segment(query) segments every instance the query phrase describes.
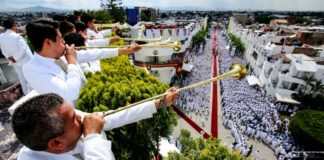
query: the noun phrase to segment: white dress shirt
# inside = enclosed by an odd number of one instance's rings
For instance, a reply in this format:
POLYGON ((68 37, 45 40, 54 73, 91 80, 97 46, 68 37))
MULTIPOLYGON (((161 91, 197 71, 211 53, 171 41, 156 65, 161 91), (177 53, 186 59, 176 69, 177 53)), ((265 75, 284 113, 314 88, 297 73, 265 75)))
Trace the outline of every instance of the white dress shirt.
MULTIPOLYGON (((101 60, 94 60, 96 61, 92 61, 84 63, 80 63, 80 66, 83 72, 87 72, 94 73, 99 72, 101 70, 100 61, 101 60)), ((86 42, 86 46, 108 46, 110 43, 110 41, 107 37, 107 39, 99 39, 87 40, 86 42)))
MULTIPOLYGON (((79 139, 78 143, 74 149, 68 152, 60 154, 56 154, 43 151, 35 151, 28 148, 24 146, 19 153, 18 160, 80 160, 74 155, 81 155, 82 159, 89 160, 111 160, 115 159, 113 154, 111 150, 111 141, 107 140, 106 138, 99 134, 91 134, 84 138, 83 136, 79 139)), ((157 112, 156 107, 154 101, 150 101, 122 111, 105 117, 104 131, 106 131, 123 126, 127 124, 133 123, 143 119, 145 119, 153 117, 153 114, 157 112)), ((77 114, 85 115, 86 113, 76 110, 77 114)))
POLYGON ((29 61, 32 57, 32 53, 29 47, 23 37, 12 30, 8 29, 4 32, 5 33, 0 34, 0 47, 3 55, 8 59, 9 57, 13 57, 16 62, 12 64, 16 71, 23 90, 24 94, 26 94, 32 89, 30 89, 26 80, 22 72, 22 65, 23 65, 29 61))
POLYGON ((32 53, 29 47, 23 37, 12 30, 8 29, 4 32, 5 33, 0 34, 0 47, 3 54, 6 58, 8 58, 12 56, 15 60, 16 61, 15 65, 17 65, 21 66, 30 60, 32 56, 32 53))
MULTIPOLYGON (((26 79, 33 89, 34 88, 39 94, 52 93, 56 93, 61 96, 71 104, 75 106, 75 103, 77 99, 85 81, 85 77, 79 65, 77 64, 68 64, 67 71, 66 73, 59 65, 55 63, 55 59, 44 57, 36 53, 30 61, 23 66, 23 72, 26 79)), ((81 50, 77 52, 77 58, 79 63, 82 63, 90 61, 118 56, 118 49, 91 49, 89 50, 81 50)), ((65 60, 65 57, 61 57, 62 60, 65 60)))
POLYGON ((98 33, 94 31, 89 28, 86 29, 87 37, 88 38, 94 37, 97 38, 103 38, 107 36, 112 34, 112 33, 111 29, 103 30, 98 32, 98 33))

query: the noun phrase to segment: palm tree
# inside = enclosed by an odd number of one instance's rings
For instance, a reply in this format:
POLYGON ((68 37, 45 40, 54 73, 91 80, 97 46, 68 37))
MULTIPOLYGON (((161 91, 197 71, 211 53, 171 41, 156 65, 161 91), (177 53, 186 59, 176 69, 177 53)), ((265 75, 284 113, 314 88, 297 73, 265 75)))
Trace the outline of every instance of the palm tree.
POLYGON ((324 90, 324 84, 322 84, 321 80, 315 80, 315 82, 314 84, 313 82, 312 91, 316 93, 320 93, 323 94, 324 90))
POLYGON ((304 89, 307 89, 307 86, 310 86, 311 91, 313 88, 313 84, 316 80, 316 78, 312 75, 310 76, 302 76, 301 79, 305 81, 306 85, 306 88, 304 89))

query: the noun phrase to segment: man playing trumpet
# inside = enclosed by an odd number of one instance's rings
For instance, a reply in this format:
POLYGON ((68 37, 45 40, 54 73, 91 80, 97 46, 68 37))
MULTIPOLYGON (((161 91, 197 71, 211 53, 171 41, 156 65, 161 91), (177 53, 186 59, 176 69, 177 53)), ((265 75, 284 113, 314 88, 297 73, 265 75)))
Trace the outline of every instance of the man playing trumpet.
POLYGON ((111 149, 111 144, 102 133, 102 130, 109 130, 144 119, 151 118, 157 110, 175 103, 179 93, 178 89, 172 88, 166 91, 167 95, 163 99, 159 99, 140 104, 135 106, 108 116, 104 118, 96 113, 89 113, 87 114, 77 110, 74 110, 72 106, 60 96, 52 93, 38 96, 29 100, 16 109, 13 115, 12 122, 13 129, 19 141, 25 145, 19 152, 18 160, 66 160, 89 159, 99 159, 106 160, 115 159, 111 149))
POLYGON ((81 16, 81 20, 87 27, 87 38, 92 38, 90 39, 99 38, 103 38, 112 34, 112 33, 117 31, 117 28, 115 27, 111 29, 107 29, 105 30, 99 31, 96 26, 95 26, 93 17, 92 17, 88 15, 83 15, 81 16))
POLYGON ((65 43, 60 32, 59 31, 57 22, 46 20, 42 20, 27 24, 26 28, 27 35, 35 50, 35 54, 31 60, 23 66, 23 73, 26 79, 33 89, 34 88, 39 94, 50 93, 56 93, 65 98, 70 104, 74 105, 85 82, 87 81, 79 65, 81 63, 123 55, 128 55, 138 51, 140 48, 137 44, 127 48, 101 49, 85 50, 75 51, 73 45, 69 46, 64 44, 65 43))

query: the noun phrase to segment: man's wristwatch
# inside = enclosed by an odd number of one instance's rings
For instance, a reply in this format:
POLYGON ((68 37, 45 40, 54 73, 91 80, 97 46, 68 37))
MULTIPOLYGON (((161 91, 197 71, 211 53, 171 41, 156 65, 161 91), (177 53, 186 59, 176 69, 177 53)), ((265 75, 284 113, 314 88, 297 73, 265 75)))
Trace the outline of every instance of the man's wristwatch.
POLYGON ((166 112, 167 110, 166 101, 165 103, 165 98, 164 96, 161 100, 160 98, 160 104, 162 107, 162 111, 166 112))

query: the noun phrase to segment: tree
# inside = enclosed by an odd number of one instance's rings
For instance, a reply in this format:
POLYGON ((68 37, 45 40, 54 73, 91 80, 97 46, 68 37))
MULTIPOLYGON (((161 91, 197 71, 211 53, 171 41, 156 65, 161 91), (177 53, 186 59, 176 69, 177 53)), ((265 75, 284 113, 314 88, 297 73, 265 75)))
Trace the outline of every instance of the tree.
POLYGON ((242 56, 245 51, 245 47, 243 43, 240 38, 237 37, 231 33, 229 33, 229 36, 231 40, 233 46, 237 47, 236 48, 237 53, 242 56))
POLYGON ((207 30, 205 30, 201 29, 197 34, 192 37, 193 48, 194 47, 196 47, 200 45, 201 44, 205 45, 206 43, 205 37, 208 33, 207 30))
POLYGON ((142 11, 141 11, 140 15, 141 19, 141 21, 152 21, 151 16, 151 10, 147 9, 142 11))
POLYGON ((268 15, 257 15, 255 19, 255 22, 267 24, 269 24, 271 20, 275 19, 275 17, 268 15))
POLYGON ((113 23, 120 22, 120 23, 124 23, 125 21, 125 12, 123 8, 121 7, 122 3, 122 0, 101 0, 101 8, 103 9, 113 17, 113 23))
POLYGON ((292 117, 291 122, 289 125, 289 130, 296 141, 306 149, 304 150, 320 150, 318 151, 324 150, 324 131, 323 133, 324 127, 324 112, 318 111, 308 110, 304 110, 298 112, 292 117))
MULTIPOLYGON (((85 86, 81 91, 77 104, 77 108, 86 112, 103 111, 115 109, 159 94, 162 94, 169 86, 160 82, 156 77, 149 75, 143 70, 137 70, 134 66, 130 65, 129 59, 125 56, 107 59, 101 61, 102 70, 98 73, 94 74, 86 74, 88 81, 85 86)), ((173 127, 177 124, 176 114, 170 106, 167 111, 168 112, 160 111, 152 117, 154 118, 144 120, 106 132, 107 138, 112 141, 112 149, 117 160, 118 159, 150 159, 152 153, 156 153, 156 141, 161 137, 168 137, 172 132, 173 127)))
POLYGON ((172 152, 168 154, 167 160, 222 160, 227 159, 236 160, 240 160, 247 159, 240 155, 241 154, 237 151, 233 151, 235 152, 230 151, 224 146, 220 144, 220 141, 214 138, 210 137, 210 138, 206 140, 202 138, 194 139, 191 136, 190 132, 186 130, 181 130, 181 134, 178 139, 180 143, 181 149, 181 154, 180 154, 176 152, 172 152))
POLYGON ((166 13, 162 13, 160 17, 163 18, 168 18, 169 17, 166 13))
POLYGON ((96 20, 96 23, 111 23, 113 22, 113 18, 112 15, 108 14, 105 10, 93 11, 90 10, 84 11, 81 10, 81 12, 91 16, 92 17, 96 20))

